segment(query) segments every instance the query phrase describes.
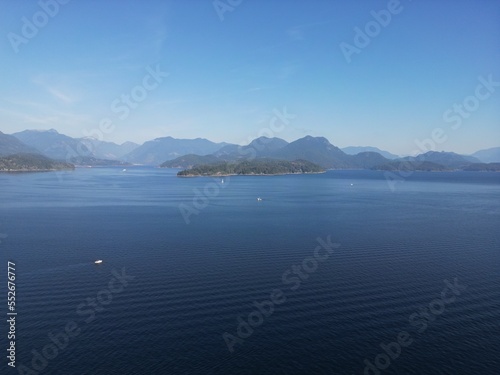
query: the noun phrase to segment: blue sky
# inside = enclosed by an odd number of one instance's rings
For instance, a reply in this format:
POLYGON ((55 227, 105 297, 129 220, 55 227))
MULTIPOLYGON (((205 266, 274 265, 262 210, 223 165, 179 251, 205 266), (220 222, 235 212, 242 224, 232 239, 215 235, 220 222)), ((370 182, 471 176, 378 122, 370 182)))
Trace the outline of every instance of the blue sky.
POLYGON ((289 141, 308 135, 324 136, 339 147, 363 145, 376 146, 398 154, 409 154, 419 150, 415 143, 439 134, 434 149, 470 153, 483 148, 500 146, 500 85, 477 89, 482 79, 500 83, 500 2, 492 0, 459 1, 374 1, 220 0, 231 9, 218 16, 213 0, 143 1, 117 1, 72 0, 55 8, 52 0, 43 0, 54 15, 45 15, 38 1, 0 0, 0 130, 7 133, 28 129, 54 129, 74 137, 95 134, 106 140, 120 143, 129 140, 141 143, 156 137, 205 138, 242 144, 262 134, 268 135, 275 111, 286 111, 296 116, 271 134, 289 141), (358 48, 355 43, 355 27, 372 34, 366 47, 358 48), (395 10, 386 26, 376 25, 372 11, 386 13, 395 10), (358 49, 348 62, 340 46, 342 42, 358 49), (122 96, 133 93, 140 101, 125 105, 122 96), (146 77, 152 69, 163 73, 158 82, 146 77), (467 108, 459 114, 452 106, 466 100, 467 108), (25 25, 25 21, 38 23, 35 34, 25 25))

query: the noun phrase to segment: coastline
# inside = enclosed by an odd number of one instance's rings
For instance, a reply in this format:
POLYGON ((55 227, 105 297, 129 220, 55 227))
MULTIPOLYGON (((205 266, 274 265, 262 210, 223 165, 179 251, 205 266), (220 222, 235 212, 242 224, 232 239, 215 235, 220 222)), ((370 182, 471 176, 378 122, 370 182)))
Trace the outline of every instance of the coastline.
POLYGON ((184 178, 205 177, 221 177, 242 176, 273 176, 294 175, 315 174, 319 174, 326 173, 326 169, 325 171, 317 172, 310 172, 292 173, 294 172, 287 173, 265 174, 221 174, 191 175, 177 175, 177 177, 184 178))
POLYGON ((67 169, 14 169, 4 170, 0 170, 0 173, 27 173, 46 172, 67 171, 72 171, 75 169, 69 168, 67 169))

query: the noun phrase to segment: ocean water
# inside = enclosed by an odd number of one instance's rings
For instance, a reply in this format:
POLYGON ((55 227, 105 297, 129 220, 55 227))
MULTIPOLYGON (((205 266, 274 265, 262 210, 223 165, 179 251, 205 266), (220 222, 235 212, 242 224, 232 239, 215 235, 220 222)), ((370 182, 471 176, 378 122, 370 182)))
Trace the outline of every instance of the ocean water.
POLYGON ((390 188, 382 172, 360 171, 331 171, 316 175, 277 176, 214 178, 176 178, 176 170, 136 167, 123 172, 121 168, 78 169, 72 173, 0 174, 0 234, 2 313, 1 350, 7 349, 6 261, 16 264, 16 370, 7 366, 8 359, 2 355, 1 374, 28 373, 62 375, 101 374, 427 374, 500 374, 500 173, 415 173, 390 188), (315 249, 328 238, 339 246, 321 247, 322 260, 314 259, 315 249), (101 265, 94 265, 96 258, 105 260, 101 265))

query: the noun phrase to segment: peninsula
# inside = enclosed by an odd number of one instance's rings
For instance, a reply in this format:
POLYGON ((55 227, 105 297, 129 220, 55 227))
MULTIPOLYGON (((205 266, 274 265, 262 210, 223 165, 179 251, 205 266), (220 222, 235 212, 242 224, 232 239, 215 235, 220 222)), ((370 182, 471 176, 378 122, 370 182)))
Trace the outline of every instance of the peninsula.
POLYGON ((0 172, 39 172, 63 170, 74 170, 74 165, 72 164, 53 160, 38 154, 23 153, 0 157, 0 172))

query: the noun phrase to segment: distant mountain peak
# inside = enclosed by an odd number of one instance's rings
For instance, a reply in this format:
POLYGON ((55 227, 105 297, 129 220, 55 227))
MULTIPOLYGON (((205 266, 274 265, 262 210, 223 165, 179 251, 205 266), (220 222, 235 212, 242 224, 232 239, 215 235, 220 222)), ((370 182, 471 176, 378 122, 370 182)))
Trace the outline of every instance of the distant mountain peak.
POLYGON ((444 155, 448 154, 451 155, 455 155, 462 156, 454 152, 444 151, 435 151, 431 150, 424 153, 420 155, 444 155))
POLYGON ((261 136, 251 141, 248 146, 251 146, 257 144, 262 145, 266 145, 271 144, 283 146, 287 144, 288 144, 288 142, 280 138, 276 137, 272 137, 272 138, 264 136, 261 136))
POLYGON ((154 165, 158 165, 168 160, 171 160, 179 156, 190 154, 207 155, 216 152, 226 144, 222 143, 215 143, 204 138, 188 139, 177 139, 170 136, 157 138, 152 141, 148 141, 143 144, 124 156, 123 159, 133 163, 154 165))
POLYGON ((485 150, 480 150, 471 155, 471 156, 475 157, 483 162, 489 163, 494 162, 500 162, 500 147, 492 147, 494 148, 483 149, 485 150))
POLYGON ((399 157, 398 155, 389 152, 372 146, 348 146, 341 149, 347 154, 350 155, 355 155, 364 152, 374 152, 378 153, 388 159, 395 159, 399 157))
POLYGON ((274 139, 274 137, 272 138, 264 136, 260 136, 260 137, 254 139, 251 143, 257 141, 269 141, 273 139, 274 139))
POLYGON ((51 133, 58 134, 60 133, 56 130, 52 128, 50 129, 27 129, 20 132, 14 134, 27 133, 51 133))
POLYGON ((397 160, 404 161, 415 161, 420 163, 425 162, 429 162, 441 165, 447 168, 460 169, 472 163, 477 163, 481 162, 476 158, 471 156, 466 156, 458 154, 453 152, 441 151, 430 151, 418 155, 414 157, 406 157, 397 160))
POLYGON ((302 138, 298 139, 295 141, 293 142, 315 142, 324 144, 331 145, 331 144, 327 138, 320 136, 317 137, 309 135, 307 135, 302 138))

